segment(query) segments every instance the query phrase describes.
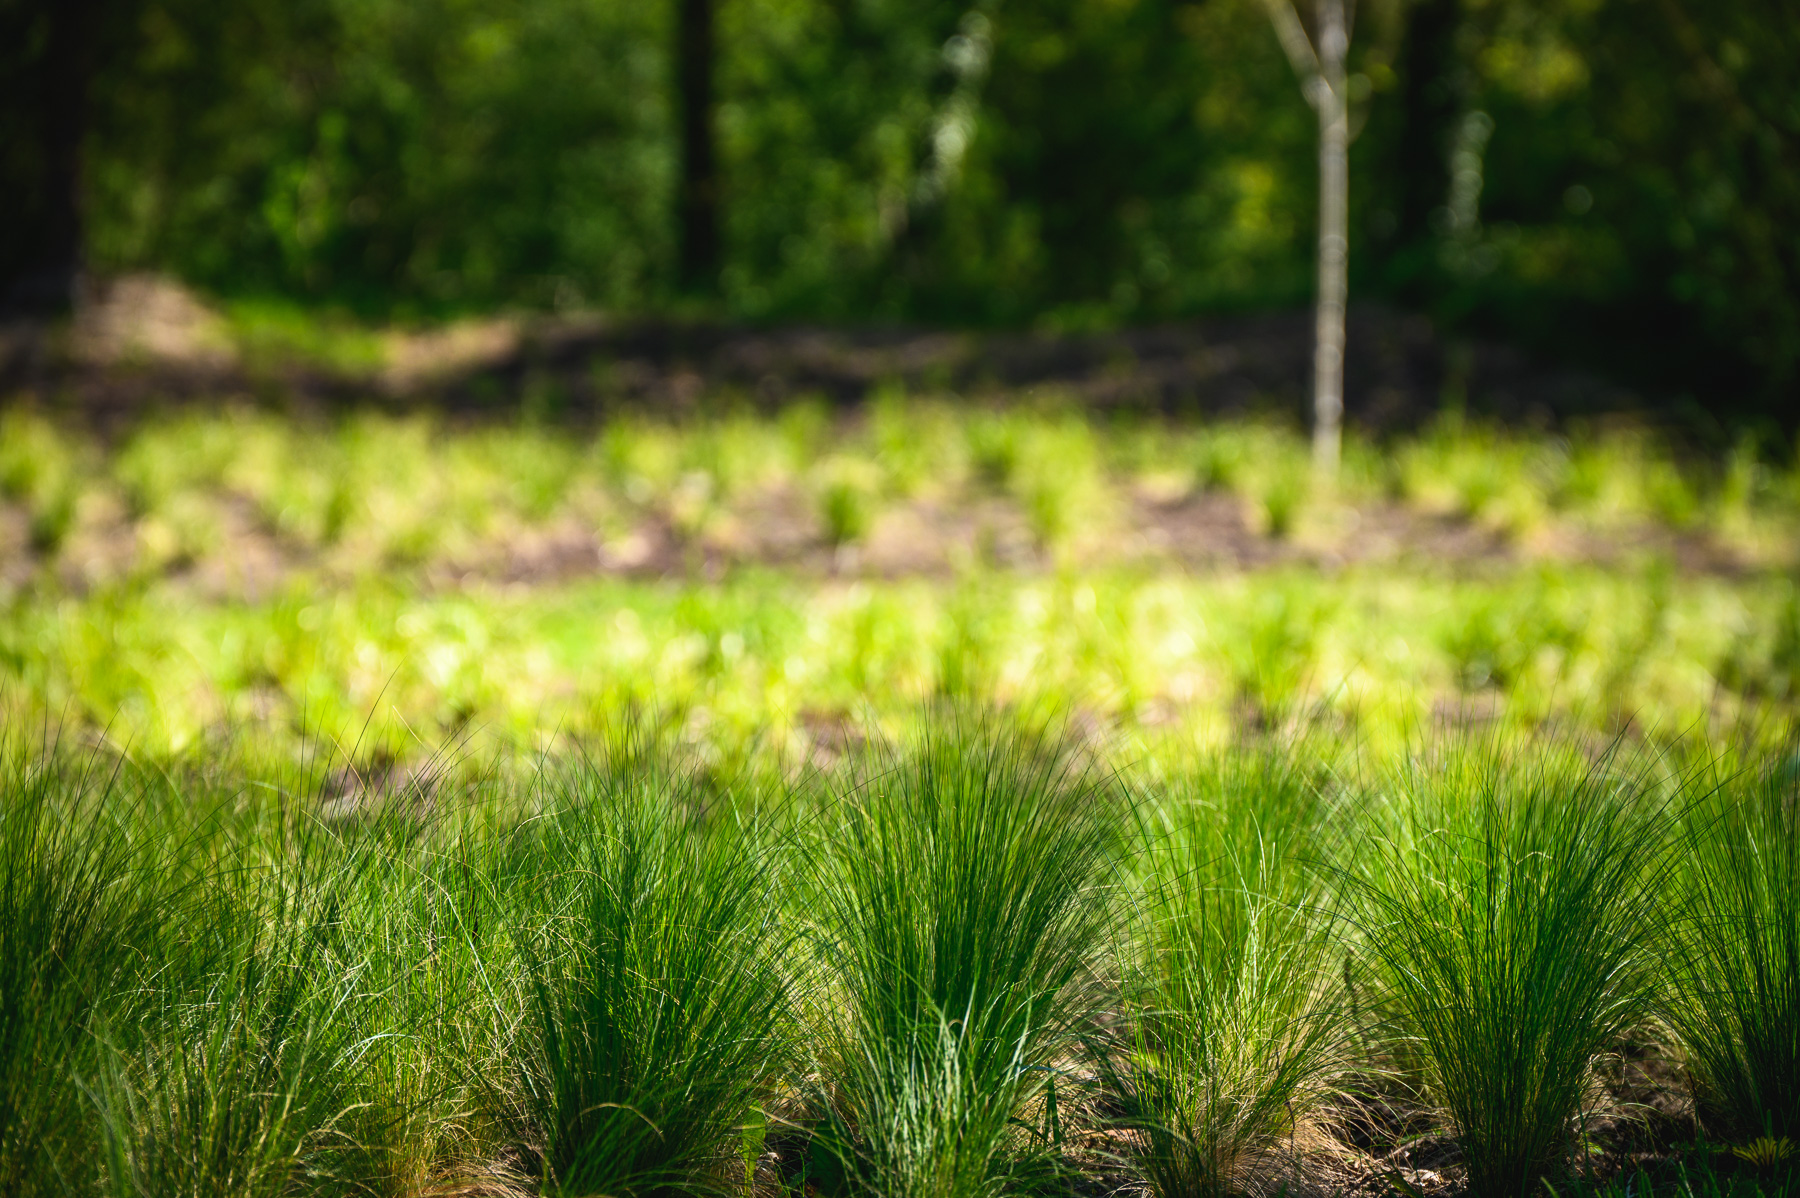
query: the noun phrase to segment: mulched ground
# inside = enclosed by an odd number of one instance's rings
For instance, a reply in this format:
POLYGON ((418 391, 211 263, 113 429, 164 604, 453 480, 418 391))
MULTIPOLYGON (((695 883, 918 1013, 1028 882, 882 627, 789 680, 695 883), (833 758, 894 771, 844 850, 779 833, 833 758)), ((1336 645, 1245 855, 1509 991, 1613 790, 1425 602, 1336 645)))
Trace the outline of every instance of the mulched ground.
MULTIPOLYGON (((792 486, 750 497, 697 534, 685 534, 663 515, 648 511, 623 531, 603 531, 572 516, 497 533, 482 542, 390 567, 436 592, 472 585, 551 585, 595 577, 708 581, 745 568, 775 569, 803 578, 950 579, 974 567, 1030 574, 1067 565, 1195 574, 1244 572, 1297 564, 1325 570, 1380 564, 1473 574, 1541 560, 1621 565, 1648 555, 1671 561, 1684 573, 1736 576, 1758 568, 1701 531, 1677 532, 1651 527, 1599 534, 1549 526, 1523 541, 1467 519, 1424 513, 1392 502, 1324 511, 1285 538, 1258 531, 1248 504, 1230 493, 1204 492, 1173 500, 1140 494, 1118 495, 1103 518, 1054 553, 1037 543, 1019 506, 1000 496, 896 502, 882 509, 862 544, 835 548, 826 540, 813 499, 792 486)), ((219 542, 203 559, 170 563, 164 575, 208 599, 257 599, 277 592, 296 574, 331 576, 331 563, 314 548, 271 530, 247 500, 226 496, 218 503, 219 542)), ((0 592, 17 590, 49 568, 63 589, 75 595, 131 574, 140 548, 135 527, 122 511, 87 522, 49 561, 31 549, 27 514, 20 504, 0 501, 0 592)))

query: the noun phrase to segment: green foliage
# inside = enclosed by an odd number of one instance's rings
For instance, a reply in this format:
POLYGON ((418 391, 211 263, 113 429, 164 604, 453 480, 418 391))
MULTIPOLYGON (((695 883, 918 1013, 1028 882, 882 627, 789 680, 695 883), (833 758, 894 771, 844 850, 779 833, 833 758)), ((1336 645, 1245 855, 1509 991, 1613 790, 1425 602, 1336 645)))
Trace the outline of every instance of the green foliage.
POLYGON ((10 1193, 50 1192, 58 1171, 83 1172, 88 1166, 78 1131, 86 1121, 76 1081, 97 1060, 91 1033, 111 1013, 97 1004, 111 992, 125 963, 120 954, 137 949, 149 930, 145 895, 130 885, 132 861, 130 842, 109 819, 102 803, 112 792, 101 761, 91 762, 87 771, 27 753, 16 739, 7 745, 0 788, 0 1188, 10 1193))
POLYGON ((1074 416, 1058 420, 1033 422, 1018 439, 1017 460, 1007 471, 1025 512, 1027 523, 1040 548, 1053 556, 1062 553, 1082 526, 1096 522, 1106 501, 1093 432, 1085 420, 1074 416))
POLYGON ((1398 481, 1403 494, 1420 504, 1500 527, 1515 534, 1527 531, 1543 519, 1545 474, 1555 467, 1556 448, 1540 439, 1513 437, 1496 428, 1470 424, 1456 412, 1440 418, 1434 427, 1416 443, 1406 446, 1397 456, 1398 481))
POLYGON ((1167 779, 1140 806, 1142 846, 1136 859, 1137 893, 1130 907, 1124 996, 1129 1022, 1120 1044, 1099 1059, 1102 1076, 1134 1136, 1132 1152, 1158 1198, 1212 1198, 1276 1188, 1269 1159, 1340 1081, 1346 1068, 1343 1009, 1334 982, 1337 947, 1315 860, 1327 847, 1331 808, 1294 757, 1275 750, 1221 757, 1206 772, 1167 779))
POLYGON ((74 525, 80 494, 78 452, 49 421, 27 410, 15 408, 0 415, 0 493, 23 504, 28 516, 28 540, 33 550, 51 556, 59 551, 74 525))
POLYGON ((1421 1062, 1426 1090, 1454 1122, 1473 1193, 1488 1198, 1528 1195, 1564 1170, 1576 1121, 1586 1107, 1594 1061, 1650 1013, 1655 972, 1655 868, 1660 841, 1659 806, 1648 780, 1629 771, 1615 753, 1591 763, 1556 752, 1525 755, 1492 742, 1408 765, 1384 782, 1392 797, 1374 817, 1379 833, 1356 867, 1352 889, 1365 950, 1384 983, 1395 1035, 1421 1062))
POLYGON ((1444 645, 1459 687, 1472 692, 1489 686, 1509 692, 1531 681, 1540 668, 1540 659, 1547 656, 1553 660, 1549 690, 1564 678, 1585 634, 1582 625, 1542 590, 1530 596, 1493 597, 1489 602, 1468 606, 1445 632, 1444 645))
POLYGON ((899 388, 884 388, 870 402, 870 432, 876 458, 893 491, 902 498, 913 498, 937 488, 961 484, 972 448, 963 434, 963 414, 942 401, 909 397, 899 388))
POLYGON ((1792 758, 1748 775, 1727 779, 1684 815, 1681 884, 1673 897, 1669 1018, 1684 1044, 1700 1120, 1709 1134, 1729 1144, 1744 1145, 1763 1137, 1775 1140, 1800 1134, 1800 801, 1796 797, 1796 763, 1792 758))
POLYGON ((119 1196, 145 1193, 279 1195, 288 1192, 305 1172, 330 1173, 333 1125, 354 1102, 351 1078, 360 1046, 355 1041, 360 1021, 351 1003, 356 964, 342 959, 341 920, 345 875, 311 846, 302 844, 293 856, 257 871, 241 885, 191 893, 183 938, 170 948, 148 1034, 137 1049, 112 1046, 88 1090, 101 1118, 109 1188, 119 1196))
POLYGON ((1310 475, 1304 471, 1291 468, 1275 472, 1265 485, 1260 498, 1263 527, 1273 539, 1286 539, 1292 535, 1310 488, 1310 475))
POLYGON ((1278 541, 1292 537, 1312 496, 1313 473, 1307 446, 1292 429, 1274 423, 1248 422, 1205 428, 1196 439, 1192 483, 1201 492, 1231 492, 1247 503, 1247 522, 1259 532, 1278 541))
MULTIPOLYGON (((1072 0, 847 5, 825 0, 744 0, 719 6, 715 72, 725 251, 716 302, 734 316, 893 317, 1075 328, 1304 301, 1309 292, 1316 128, 1260 8, 1157 0, 1111 5, 1072 0)), ((416 314, 507 304, 665 310, 673 301, 679 133, 674 4, 426 0, 246 0, 222 15, 202 0, 108 0, 95 9, 84 177, 89 259, 104 269, 161 267, 244 298, 238 324, 274 358, 310 338, 285 318, 283 299, 416 314)), ((1791 164, 1794 38, 1779 0, 1734 0, 1648 24, 1609 4, 1377 4, 1358 25, 1349 63, 1359 136, 1353 160, 1357 293, 1428 308, 1444 323, 1509 333, 1706 404, 1781 410, 1800 369, 1794 260, 1782 238, 1800 210, 1791 164)), ((52 62, 42 9, 18 4, 0 16, 8 63, 1 177, 21 216, 0 232, 0 273, 10 278, 31 261, 53 216, 56 123, 44 111, 52 62)), ((371 347, 333 336, 309 350, 352 363, 371 347)), ((1687 519, 1692 497, 1658 488, 1669 515, 1687 519)), ((1465 502, 1497 497, 1471 476, 1465 502)))
POLYGON ((1194 484, 1199 490, 1207 492, 1232 490, 1236 489, 1244 465, 1245 447, 1224 429, 1204 433, 1198 438, 1194 466, 1194 484))
POLYGON ((1273 726, 1292 716, 1295 702, 1306 693, 1309 673, 1314 667, 1321 626, 1326 619, 1316 596, 1303 589, 1273 586, 1260 589, 1233 636, 1224 646, 1236 696, 1250 704, 1257 718, 1273 726))
POLYGON ((772 866, 753 829, 734 825, 724 813, 703 814, 688 807, 696 797, 652 762, 611 772, 584 765, 558 773, 550 786, 565 810, 553 828, 552 859, 575 873, 542 878, 543 899, 523 905, 513 923, 529 984, 528 1046, 524 1055, 526 1105, 543 1140, 546 1180, 559 1191, 572 1194, 675 1193, 705 1189, 704 1176, 724 1160, 726 1144, 782 1071, 788 1012, 779 927, 773 917, 772 866))
POLYGON ((830 1118, 823 1135, 857 1193, 943 1198, 993 1198, 1030 1169, 1042 1150, 1021 1142, 1013 1124, 1046 1089, 1060 1054, 1072 1046, 1084 1005, 1078 986, 1109 914, 1103 874, 1118 818, 1116 790, 1072 749, 1043 732, 1009 730, 1005 725, 932 721, 916 747, 899 751, 837 802, 819 845, 812 887, 827 948, 823 965, 826 1099, 830 1118))
POLYGON ((1023 459, 1024 420, 1018 414, 982 412, 968 423, 966 432, 970 459, 980 481, 990 487, 1003 490, 1013 485, 1023 459))
POLYGON ((746 751, 674 714, 618 702, 613 722, 546 757, 397 759, 388 746, 348 742, 348 757, 267 755, 246 738, 141 762, 110 749, 8 740, 0 779, 0 1183, 18 1195, 348 1195, 484 1189, 645 1195, 758 1191, 1003 1196, 1095 1181, 1086 1144, 1109 1142, 1108 1185, 1128 1169, 1161 1196, 1280 1192, 1343 1117, 1335 1096, 1412 1067, 1455 1125, 1477 1193, 1559 1192, 1742 1198, 1791 1192, 1794 817, 1791 751, 1718 759, 1697 739, 1590 758, 1591 745, 1504 732, 1474 751, 1454 736, 1385 750, 1319 728, 1277 747, 1127 744, 996 708, 909 709, 870 720, 874 743, 800 774, 767 745, 746 751), (1643 1161, 1647 1177, 1561 1176, 1598 1055, 1641 1027, 1651 987, 1679 1036, 1707 1135, 1730 1138, 1643 1161), (1664 801, 1711 787, 1667 825, 1664 801))
POLYGON ((1655 1198, 1662 1194, 1674 1198, 1792 1198, 1800 1181, 1791 1167, 1747 1168, 1735 1156, 1702 1142, 1691 1157, 1649 1169, 1640 1167, 1598 1180, 1569 1179, 1564 1185, 1552 1188, 1559 1198, 1655 1198))
POLYGON ((1779 700, 1800 692, 1800 588, 1789 583, 1777 596, 1767 618, 1755 621, 1740 630, 1720 662, 1717 674, 1723 684, 1747 695, 1779 700))
POLYGON ((897 710, 933 692, 982 701, 1049 700, 1105 720, 1209 737, 1221 716, 1273 727, 1298 715, 1354 719, 1364 734, 1391 738, 1430 709, 1478 693, 1511 722, 1566 716, 1604 730, 1629 712, 1649 728, 1766 714, 1772 732, 1800 698, 1800 609, 1791 580, 1800 511, 1771 467, 1755 486, 1754 516, 1686 530, 1676 545, 1643 494, 1642 465, 1662 461, 1694 495, 1713 496, 1715 470, 1749 471, 1742 459, 1677 461, 1649 439, 1617 432, 1571 443, 1462 425, 1391 446, 1421 488, 1401 506, 1379 499, 1388 457, 1354 433, 1331 501, 1300 504, 1285 542, 1256 533, 1266 496, 1310 477, 1306 445, 1296 432, 1263 422, 1142 423, 1021 407, 965 409, 890 394, 866 418, 802 403, 770 418, 731 410, 676 420, 624 414, 588 432, 525 420, 467 426, 416 414, 291 418, 245 409, 142 417, 104 444, 22 405, 0 416, 0 704, 12 719, 66 718, 156 751, 182 748, 226 728, 293 745, 311 729, 353 739, 367 718, 391 752, 471 731, 485 750, 557 729, 591 729, 614 697, 651 701, 725 740, 765 735, 799 755, 812 726, 860 710, 897 710), (1491 518, 1443 508, 1457 464, 1492 448, 1507 490, 1554 497, 1501 553, 1470 527, 1491 518), (1251 526, 1188 493, 1211 460, 1251 526), (1721 574, 1676 568, 1662 553, 1686 545, 1744 568, 1721 574), (30 548, 32 526, 60 512, 60 548, 30 548), (1218 571, 1211 554, 1239 555, 1249 569, 1218 571))
MULTIPOLYGON (((223 15, 190 0, 103 6, 115 33, 95 100, 98 129, 89 178, 97 216, 90 239, 96 259, 117 264, 157 263, 238 294, 328 298, 358 306, 421 309, 505 299, 551 304, 642 301, 669 263, 673 153, 660 52, 668 17, 657 7, 546 2, 525 6, 335 0, 234 9, 223 15)), ((280 302, 242 304, 236 320, 263 357, 278 357, 313 337, 280 302)), ((324 347, 347 363, 365 359, 370 347, 335 337, 324 347)))
POLYGON ((827 542, 836 548, 860 542, 866 538, 874 522, 879 491, 879 475, 871 464, 856 459, 840 458, 821 464, 820 512, 827 542))

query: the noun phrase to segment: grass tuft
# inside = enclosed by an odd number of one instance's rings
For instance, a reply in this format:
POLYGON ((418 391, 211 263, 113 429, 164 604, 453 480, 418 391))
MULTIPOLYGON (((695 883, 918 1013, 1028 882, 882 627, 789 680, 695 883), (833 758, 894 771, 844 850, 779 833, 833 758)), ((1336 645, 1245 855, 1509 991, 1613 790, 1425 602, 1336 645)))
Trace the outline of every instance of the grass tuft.
POLYGON ((1709 1133, 1730 1143, 1781 1142, 1800 1135, 1800 794, 1793 762, 1721 785, 1687 815, 1680 840, 1685 878, 1673 911, 1669 1020, 1683 1042, 1699 1119, 1709 1133))
POLYGON ((773 867, 754 830, 736 824, 724 813, 694 811, 679 774, 654 764, 612 773, 582 764, 554 776, 553 792, 564 806, 547 847, 562 866, 539 879, 542 903, 525 904, 514 927, 528 982, 524 1092, 541 1143, 546 1181, 562 1194, 691 1194, 718 1188, 739 1129, 782 1069, 789 1037, 773 867))
POLYGON ((0 1194, 48 1192, 87 1176, 85 1132, 92 1124, 75 1081, 94 1067, 93 1028, 108 1017, 106 1004, 126 963, 149 933, 149 906, 134 879, 132 846, 111 817, 117 779, 97 756, 74 762, 56 747, 41 761, 24 760, 9 745, 0 804, 0 1194))
POLYGON ((1491 745, 1462 750, 1436 762, 1413 762, 1389 778, 1390 801, 1373 815, 1380 833, 1368 847, 1352 890, 1368 952, 1385 983, 1394 1029, 1404 1048, 1421 1059, 1425 1089, 1451 1117, 1466 1161, 1470 1190, 1480 1198, 1510 1198, 1531 1193, 1563 1171, 1578 1118, 1587 1106, 1593 1063, 1650 1012, 1655 919, 1650 881, 1660 845, 1660 806, 1646 795, 1646 783, 1611 754, 1594 763, 1554 750, 1513 757, 1491 745))
POLYGON ((955 721, 931 723, 917 748, 877 757, 875 773, 843 798, 819 849, 815 877, 825 968, 821 1003, 828 1051, 823 1071, 830 1116, 823 1136, 854 1192, 905 1198, 988 1198, 1049 1163, 1042 1141, 1031 1141, 1016 1122, 1045 1090, 1062 1054, 1073 1049, 1083 1002, 1079 989, 1107 920, 1106 864, 1123 812, 1116 789, 1067 746, 1044 734, 955 721))
POLYGON ((1321 910, 1317 874, 1299 860, 1321 849, 1330 808, 1294 758, 1266 750, 1218 759, 1208 771, 1164 784, 1159 801, 1145 802, 1137 900, 1132 904, 1124 990, 1129 1028, 1100 1060, 1101 1074, 1135 1139, 1134 1158, 1157 1198, 1211 1198, 1275 1190, 1270 1171, 1259 1168, 1333 1090, 1348 1066, 1334 980, 1335 937, 1321 910))

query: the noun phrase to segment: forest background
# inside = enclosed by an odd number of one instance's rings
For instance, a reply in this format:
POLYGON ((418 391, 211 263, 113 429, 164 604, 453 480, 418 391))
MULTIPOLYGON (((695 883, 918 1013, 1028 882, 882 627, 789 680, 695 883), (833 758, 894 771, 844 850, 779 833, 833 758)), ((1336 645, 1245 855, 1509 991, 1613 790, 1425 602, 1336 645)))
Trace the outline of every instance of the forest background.
MULTIPOLYGON (((1260 4, 1250 0, 258 0, 0 0, 0 278, 26 281, 70 247, 91 271, 166 271, 229 301, 275 300, 372 319, 422 322, 494 308, 587 309, 758 322, 810 320, 1083 330, 1305 304, 1312 293, 1317 128, 1260 4)), ((1430 314, 1442 330, 1502 338, 1656 394, 1758 417, 1791 412, 1800 377, 1800 23, 1780 0, 1363 0, 1352 15, 1351 296, 1430 314)))

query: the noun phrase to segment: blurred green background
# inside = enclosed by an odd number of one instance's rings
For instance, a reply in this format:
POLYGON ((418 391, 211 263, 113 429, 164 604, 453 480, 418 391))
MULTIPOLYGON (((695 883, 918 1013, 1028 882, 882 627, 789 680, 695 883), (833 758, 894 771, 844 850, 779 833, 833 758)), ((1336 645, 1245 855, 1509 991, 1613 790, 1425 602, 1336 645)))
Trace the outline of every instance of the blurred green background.
MULTIPOLYGON (((69 217, 59 189, 73 178, 86 264, 97 273, 164 270, 221 297, 276 297, 374 319, 429 320, 499 307, 1072 329, 1141 324, 1199 314, 1301 306, 1311 298, 1316 126, 1258 2, 1237 0, 632 0, 7 0, 0 4, 0 277, 25 273, 69 217), (703 10, 709 19, 718 247, 684 269, 680 257, 683 89, 680 26, 703 10)), ((1431 314, 1442 328, 1500 337, 1652 391, 1746 413, 1785 415, 1800 383, 1800 25, 1784 0, 1364 0, 1353 26, 1352 296, 1431 314)))

